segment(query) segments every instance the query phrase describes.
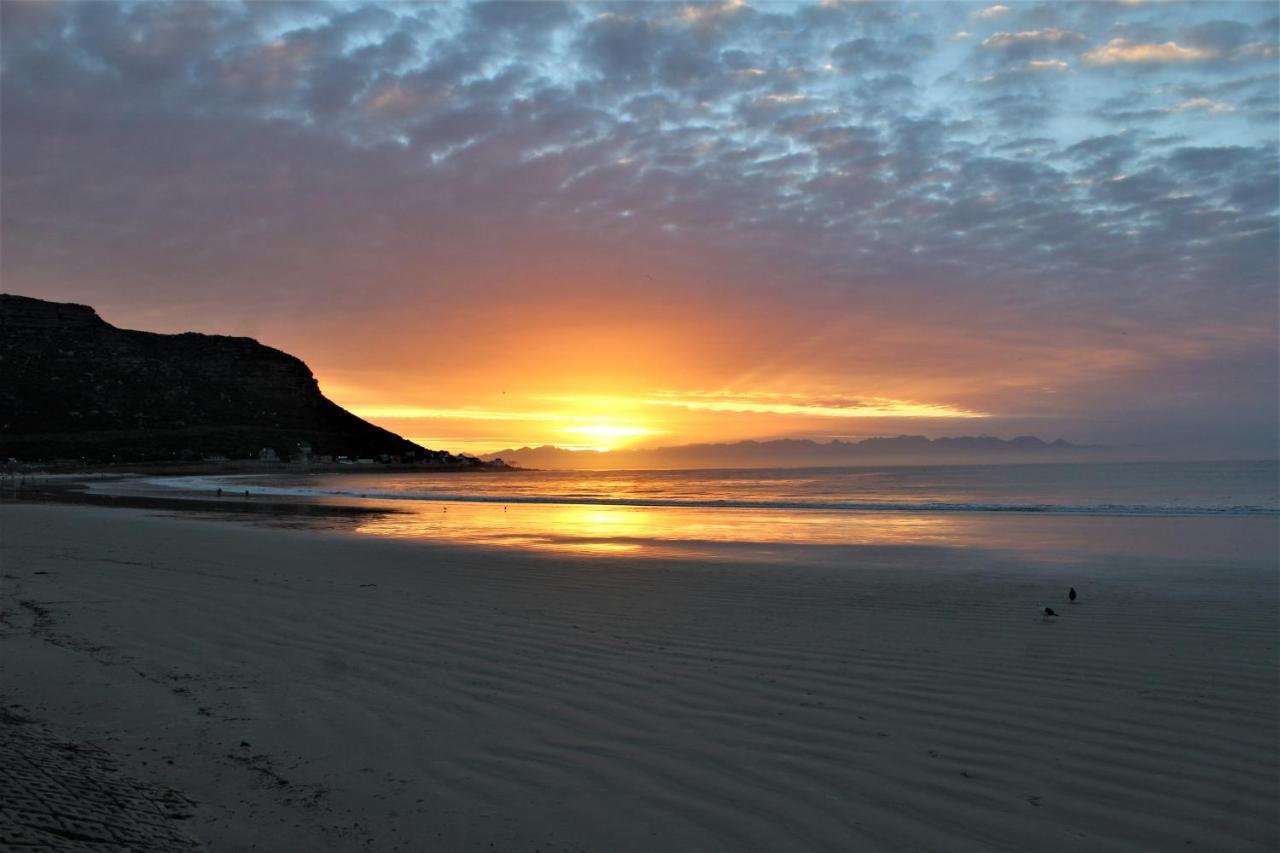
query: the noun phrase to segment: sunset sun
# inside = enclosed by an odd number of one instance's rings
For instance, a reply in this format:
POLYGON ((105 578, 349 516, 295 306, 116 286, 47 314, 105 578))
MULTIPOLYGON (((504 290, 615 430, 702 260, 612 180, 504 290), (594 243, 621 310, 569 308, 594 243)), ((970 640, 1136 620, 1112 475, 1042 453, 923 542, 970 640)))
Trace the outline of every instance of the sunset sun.
POLYGON ((624 446, 638 439, 655 435, 655 431, 646 427, 598 421, 593 423, 575 425, 563 427, 560 431, 571 436, 590 439, 596 449, 611 449, 624 446))

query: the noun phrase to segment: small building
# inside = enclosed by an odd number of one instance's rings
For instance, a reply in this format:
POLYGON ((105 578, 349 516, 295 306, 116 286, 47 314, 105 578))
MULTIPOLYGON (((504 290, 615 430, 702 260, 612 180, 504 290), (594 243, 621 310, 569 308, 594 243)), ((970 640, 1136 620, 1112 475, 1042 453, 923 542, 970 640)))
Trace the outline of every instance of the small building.
POLYGON ((279 456, 274 448, 262 448, 259 452, 258 457, 261 462, 279 462, 280 460, 279 456))

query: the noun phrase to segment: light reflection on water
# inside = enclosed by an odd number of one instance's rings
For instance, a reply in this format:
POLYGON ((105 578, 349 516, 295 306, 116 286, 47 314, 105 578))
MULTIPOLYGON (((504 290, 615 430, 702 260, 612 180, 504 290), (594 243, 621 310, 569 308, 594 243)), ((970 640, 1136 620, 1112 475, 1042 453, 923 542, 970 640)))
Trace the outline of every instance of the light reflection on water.
POLYGON ((1058 562, 1099 555, 1252 560, 1276 566, 1280 527, 1272 462, 1222 465, 980 466, 964 469, 804 470, 693 472, 516 472, 500 476, 290 473, 127 479, 91 487, 93 491, 138 497, 213 501, 225 512, 253 509, 298 523, 298 510, 330 508, 323 525, 366 535, 599 556, 679 556, 824 560, 855 547, 936 547, 1009 551, 1029 558, 1058 562), (929 505, 945 498, 950 510, 929 505))
POLYGON ((356 532, 370 535, 451 540, 460 543, 498 545, 595 554, 680 553, 708 554, 723 545, 959 544, 970 539, 962 519, 901 514, 866 516, 832 512, 581 505, 532 505, 450 504, 428 504, 407 508, 397 504, 397 512, 362 519, 356 532))
POLYGON ((565 505, 440 504, 393 502, 396 511, 362 518, 355 529, 361 534, 602 556, 719 556, 776 558, 781 550, 793 555, 804 545, 811 550, 845 546, 922 546, 1036 552, 1037 559, 1068 560, 1087 554, 1121 553, 1154 556, 1274 559, 1278 521, 1273 518, 1153 518, 965 513, 834 512, 806 510, 565 505))

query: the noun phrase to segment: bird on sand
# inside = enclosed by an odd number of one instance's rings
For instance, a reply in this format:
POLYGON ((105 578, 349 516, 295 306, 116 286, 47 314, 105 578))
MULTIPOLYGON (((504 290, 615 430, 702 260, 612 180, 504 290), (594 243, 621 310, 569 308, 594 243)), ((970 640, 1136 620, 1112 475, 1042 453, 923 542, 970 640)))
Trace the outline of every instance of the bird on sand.
POLYGON ((1041 610, 1044 621, 1049 621, 1051 617, 1056 617, 1057 615, 1055 611, 1050 607, 1041 604, 1041 610))
POLYGON ((1068 597, 1071 603, 1074 604, 1076 601, 1078 596, 1076 590, 1072 586, 1069 590, 1068 597))

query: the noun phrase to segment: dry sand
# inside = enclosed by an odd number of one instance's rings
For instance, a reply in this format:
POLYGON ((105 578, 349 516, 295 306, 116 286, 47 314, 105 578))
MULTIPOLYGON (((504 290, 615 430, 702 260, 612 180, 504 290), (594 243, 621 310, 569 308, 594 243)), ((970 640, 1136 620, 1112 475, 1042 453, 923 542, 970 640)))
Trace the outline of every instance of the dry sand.
POLYGON ((137 510, 7 504, 0 514, 0 700, 111 752, 131 773, 186 792, 200 802, 190 829, 214 850, 588 850, 1274 850, 1279 842, 1277 567, 1233 560, 1030 567, 999 555, 926 548, 849 548, 847 565, 830 568, 539 556, 162 516, 137 510), (1033 611, 1043 599, 1064 615, 1046 624, 1033 611), (1068 582, 1085 593, 1078 607, 1065 604, 1068 582))

